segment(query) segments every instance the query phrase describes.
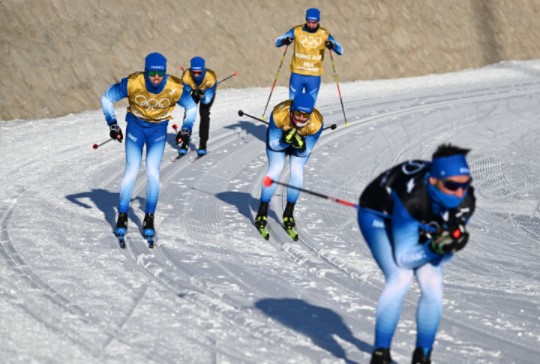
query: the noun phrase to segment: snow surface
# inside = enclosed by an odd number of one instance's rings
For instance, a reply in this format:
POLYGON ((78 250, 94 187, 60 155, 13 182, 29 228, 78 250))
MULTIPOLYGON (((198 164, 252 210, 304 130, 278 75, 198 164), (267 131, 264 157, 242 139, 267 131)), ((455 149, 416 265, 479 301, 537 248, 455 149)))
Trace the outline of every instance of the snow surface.
MULTIPOLYGON (((266 125, 238 114, 238 110, 261 116, 270 88, 220 90, 213 108, 208 156, 191 164, 189 156, 173 164, 167 159, 175 153, 171 123, 161 173, 162 188, 156 218, 159 240, 155 249, 149 250, 140 232, 144 212, 145 178, 142 168, 133 199, 126 250, 120 250, 112 233, 125 158, 123 144, 109 143, 93 151, 92 144, 108 139, 108 132, 100 110, 60 118, 0 123, 1 186, 0 193, 0 362, 11 363, 368 363, 372 348, 375 307, 384 280, 359 232, 354 209, 302 193, 295 215, 301 239, 294 243, 277 224, 285 203, 284 189, 278 187, 270 208, 271 241, 262 241, 252 224, 266 167, 264 144, 266 125)), ((355 202, 367 183, 386 168, 406 159, 430 157, 436 146, 445 141, 472 148, 470 159, 479 205, 470 225, 471 242, 446 268, 445 310, 433 355, 434 363, 540 363, 540 238, 540 123, 540 60, 502 63, 479 69, 425 77, 340 84, 349 125, 345 126, 335 83, 323 85, 318 104, 327 125, 338 123, 338 129, 324 132, 306 168, 304 188, 355 202)), ((418 293, 416 283, 409 293, 392 348, 395 361, 408 364, 415 342, 415 311, 418 293)), ((276 88, 270 106, 288 97, 286 88, 276 88)), ((118 105, 117 112, 122 119, 126 109, 118 105)), ((176 110, 176 120, 181 120, 181 110, 176 110)), ((287 168, 280 179, 287 182, 287 168)), ((193 148, 199 139, 195 131, 193 148)))

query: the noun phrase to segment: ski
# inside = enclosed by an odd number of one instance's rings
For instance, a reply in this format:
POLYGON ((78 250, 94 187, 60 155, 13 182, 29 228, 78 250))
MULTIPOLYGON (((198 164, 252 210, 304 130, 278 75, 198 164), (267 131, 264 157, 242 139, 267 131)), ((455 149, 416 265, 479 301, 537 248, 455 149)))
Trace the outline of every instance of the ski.
POLYGON ((118 240, 119 247, 122 249, 125 249, 126 247, 125 235, 123 234, 118 234, 116 236, 118 240))
POLYGON ((257 229, 260 234, 265 240, 269 240, 270 236, 270 234, 266 226, 259 226, 255 225, 257 229))
POLYGON ((147 244, 149 249, 153 249, 154 247, 154 236, 152 235, 145 235, 146 241, 147 239, 147 244))
POLYGON ((179 160, 180 159, 182 159, 186 154, 187 156, 187 153, 183 154, 178 153, 174 155, 169 158, 169 159, 171 162, 175 162, 179 160))
POLYGON ((287 226, 284 224, 281 225, 288 234, 291 239, 295 241, 298 241, 299 237, 298 234, 294 228, 294 227, 287 226))
POLYGON ((203 155, 198 154, 195 156, 190 158, 189 160, 192 164, 193 163, 199 160, 207 155, 208 153, 204 154, 201 154, 203 155))

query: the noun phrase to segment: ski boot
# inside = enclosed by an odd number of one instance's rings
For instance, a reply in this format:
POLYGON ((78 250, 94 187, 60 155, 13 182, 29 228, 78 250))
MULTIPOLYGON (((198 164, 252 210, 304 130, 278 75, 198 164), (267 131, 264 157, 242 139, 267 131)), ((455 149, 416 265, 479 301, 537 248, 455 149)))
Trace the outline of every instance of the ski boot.
POLYGON ((378 348, 373 351, 372 356, 370 363, 371 364, 390 364, 394 363, 391 357, 389 348, 378 348))
POLYGON ((207 153, 207 149, 205 145, 200 145, 197 151, 197 153, 198 157, 202 157, 206 155, 207 153))
POLYGON ((294 241, 298 241, 298 234, 294 228, 295 228, 295 221, 293 215, 294 205, 296 204, 289 202, 288 201, 283 215, 283 222, 282 227, 286 230, 288 234, 294 241))
POLYGON ((147 241, 148 246, 151 250, 154 246, 154 239, 155 235, 154 222, 154 214, 150 213, 146 213, 143 222, 143 234, 147 241))
POLYGON ((117 238, 120 246, 120 248, 124 249, 126 245, 125 242, 125 237, 127 230, 128 221, 128 217, 127 213, 119 213, 116 226, 114 230, 114 233, 117 238))
POLYGON ((412 358, 412 364, 431 364, 430 355, 431 357, 431 350, 429 349, 425 349, 418 347, 414 350, 412 358))
POLYGON ((269 233, 266 227, 267 223, 267 212, 269 203, 267 202, 261 202, 257 215, 255 219, 255 223, 254 223, 262 237, 266 240, 269 240, 269 233))

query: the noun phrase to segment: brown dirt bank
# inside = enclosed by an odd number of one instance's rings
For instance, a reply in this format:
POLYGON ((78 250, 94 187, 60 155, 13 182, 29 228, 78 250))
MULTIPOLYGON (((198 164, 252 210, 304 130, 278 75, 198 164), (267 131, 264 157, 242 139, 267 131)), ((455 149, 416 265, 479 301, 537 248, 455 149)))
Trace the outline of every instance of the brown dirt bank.
MULTIPOLYGON (((188 66, 191 56, 200 55, 206 59, 208 67, 215 70, 220 79, 238 70, 239 75, 222 86, 238 88, 254 86, 267 87, 272 85, 283 50, 273 47, 274 39, 293 26, 304 22, 305 9, 313 6, 322 9, 321 25, 329 30, 344 47, 345 55, 334 58, 340 81, 346 81, 404 77, 445 72, 481 66, 499 61, 540 58, 540 0, 392 0, 280 1, 226 0, 192 1, 92 0, 0 0, 0 55, 1 120, 53 117, 100 107, 100 96, 109 85, 135 71, 142 70, 146 53, 158 51, 168 57, 168 73, 179 74, 178 65, 188 66)), ((290 53, 279 77, 279 85, 288 85, 290 53)), ((327 58, 322 82, 333 82, 331 64, 327 58)))

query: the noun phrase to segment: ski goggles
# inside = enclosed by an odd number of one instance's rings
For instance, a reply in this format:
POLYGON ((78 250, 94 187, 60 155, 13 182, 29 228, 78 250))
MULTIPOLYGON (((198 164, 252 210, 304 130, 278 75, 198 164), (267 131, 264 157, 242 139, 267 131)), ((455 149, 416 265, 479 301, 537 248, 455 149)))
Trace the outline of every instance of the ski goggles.
POLYGON ((311 115, 310 113, 302 112, 297 110, 292 112, 292 119, 294 123, 297 127, 301 127, 305 126, 308 122, 311 115))
POLYGON ((156 75, 162 77, 164 77, 165 73, 165 71, 161 70, 148 70, 147 72, 150 77, 155 77, 156 75))
POLYGON ((443 186, 447 189, 451 191, 456 191, 460 189, 467 190, 470 186, 472 182, 472 178, 468 178, 470 179, 466 182, 459 182, 448 180, 442 180, 443 186))
POLYGON ((202 70, 191 70, 192 75, 195 76, 200 76, 202 74, 202 70))

